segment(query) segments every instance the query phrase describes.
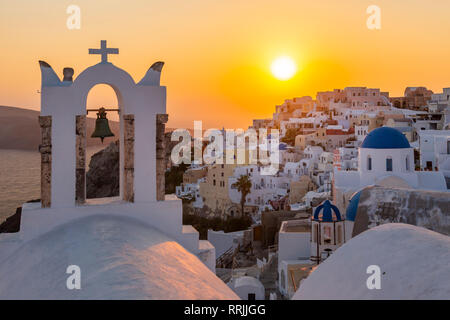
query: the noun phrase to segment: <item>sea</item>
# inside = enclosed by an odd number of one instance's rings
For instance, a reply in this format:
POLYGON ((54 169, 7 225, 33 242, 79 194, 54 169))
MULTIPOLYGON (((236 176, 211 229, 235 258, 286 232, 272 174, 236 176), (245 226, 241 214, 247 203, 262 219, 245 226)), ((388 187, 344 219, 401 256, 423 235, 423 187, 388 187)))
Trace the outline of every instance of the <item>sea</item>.
MULTIPOLYGON (((5 149, 0 149, 0 224, 8 217, 12 215, 16 212, 16 208, 21 206, 25 202, 40 198, 40 153, 36 151, 13 150, 5 149)), ((96 146, 87 148, 87 165, 90 161, 91 156, 106 146, 96 146)))

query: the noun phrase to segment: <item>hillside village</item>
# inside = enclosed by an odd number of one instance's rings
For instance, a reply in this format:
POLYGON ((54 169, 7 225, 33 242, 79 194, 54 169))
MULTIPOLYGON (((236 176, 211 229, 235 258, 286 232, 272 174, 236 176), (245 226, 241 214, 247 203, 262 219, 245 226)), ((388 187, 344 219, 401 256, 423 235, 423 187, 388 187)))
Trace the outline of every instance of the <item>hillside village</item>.
POLYGON ((403 97, 390 97, 388 92, 364 87, 349 87, 326 92, 318 92, 315 99, 309 96, 290 99, 277 106, 271 119, 254 119, 251 129, 279 130, 279 171, 274 175, 261 174, 261 164, 193 164, 183 173, 183 182, 176 187, 176 195, 184 201, 184 215, 226 220, 251 217, 251 226, 240 231, 226 232, 208 229, 207 239, 216 247, 217 274, 231 286, 244 282, 241 286, 260 292, 261 297, 291 298, 304 278, 336 249, 355 236, 371 227, 390 222, 402 222, 421 226, 449 235, 450 145, 450 88, 444 88, 442 93, 435 93, 423 87, 407 87, 403 97), (243 181, 250 182, 251 187, 246 190, 242 186, 243 181))

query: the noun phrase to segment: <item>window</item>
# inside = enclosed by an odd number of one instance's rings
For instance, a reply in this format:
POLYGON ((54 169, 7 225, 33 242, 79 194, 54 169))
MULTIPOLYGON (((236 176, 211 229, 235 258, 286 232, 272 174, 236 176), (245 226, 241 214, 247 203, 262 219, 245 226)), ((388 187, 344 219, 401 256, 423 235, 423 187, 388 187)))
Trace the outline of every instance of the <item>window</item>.
POLYGON ((406 168, 405 166, 407 172, 408 171, 410 170, 409 162, 409 158, 407 155, 406 160, 406 168))
POLYGON ((393 171, 393 165, 392 158, 387 158, 386 161, 386 171, 393 171))
POLYGON ((216 184, 216 180, 214 178, 213 182, 213 186, 217 185, 216 184))
POLYGON ((339 225, 337 228, 337 240, 338 244, 342 243, 343 242, 342 239, 342 226, 339 225))
POLYGON ((324 226, 322 235, 322 244, 331 244, 331 240, 332 236, 331 227, 329 226, 324 226))
POLYGON ((372 170, 372 158, 369 156, 368 155, 367 162, 367 170, 370 171, 372 170))

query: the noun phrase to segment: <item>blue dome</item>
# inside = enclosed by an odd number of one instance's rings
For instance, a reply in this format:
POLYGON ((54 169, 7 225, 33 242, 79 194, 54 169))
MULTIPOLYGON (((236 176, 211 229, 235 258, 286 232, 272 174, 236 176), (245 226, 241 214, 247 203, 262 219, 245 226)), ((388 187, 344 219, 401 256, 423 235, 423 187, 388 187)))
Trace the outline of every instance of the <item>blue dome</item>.
POLYGON ((342 221, 339 209, 328 200, 325 200, 321 205, 317 207, 314 213, 313 219, 317 221, 328 222, 333 222, 333 212, 336 218, 335 221, 342 221), (320 214, 323 209, 321 220, 319 217, 320 214))
POLYGON ((346 215, 345 219, 354 222, 356 217, 358 207, 361 194, 361 191, 360 191, 356 193, 351 197, 350 202, 348 206, 346 211, 346 215))
POLYGON ((391 149, 410 148, 410 144, 404 135, 398 130, 394 128, 388 127, 381 127, 376 129, 375 129, 368 134, 362 143, 361 148, 382 149, 391 149))

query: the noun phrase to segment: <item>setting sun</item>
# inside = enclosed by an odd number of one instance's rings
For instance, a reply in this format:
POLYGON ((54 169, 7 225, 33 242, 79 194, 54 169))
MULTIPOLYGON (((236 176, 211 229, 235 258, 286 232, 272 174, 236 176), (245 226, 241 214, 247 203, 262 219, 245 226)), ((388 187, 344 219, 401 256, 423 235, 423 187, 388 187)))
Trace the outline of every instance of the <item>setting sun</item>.
POLYGON ((272 73, 277 79, 282 80, 288 80, 294 76, 297 70, 296 64, 295 63, 291 58, 287 57, 280 57, 273 61, 271 68, 272 73))

